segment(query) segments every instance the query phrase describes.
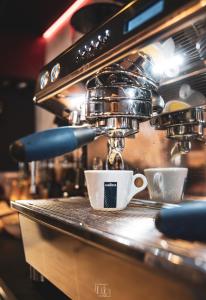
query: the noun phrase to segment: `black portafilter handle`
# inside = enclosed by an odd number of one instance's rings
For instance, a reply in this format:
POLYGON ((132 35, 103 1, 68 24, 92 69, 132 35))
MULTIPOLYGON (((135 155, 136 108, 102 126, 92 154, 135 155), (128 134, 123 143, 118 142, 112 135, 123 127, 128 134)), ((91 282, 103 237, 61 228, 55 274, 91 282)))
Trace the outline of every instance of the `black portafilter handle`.
POLYGON ((190 241, 202 241, 206 242, 206 201, 194 201, 190 202, 186 202, 181 204, 176 207, 172 208, 162 208, 156 217, 155 222, 156 228, 165 235, 170 238, 187 240, 190 241))
POLYGON ((51 158, 65 154, 91 142, 95 139, 96 135, 96 128, 80 127, 71 127, 65 126, 35 133, 22 138, 14 142, 10 147, 10 153, 13 158, 18 161, 23 162, 28 162, 42 160, 51 158))

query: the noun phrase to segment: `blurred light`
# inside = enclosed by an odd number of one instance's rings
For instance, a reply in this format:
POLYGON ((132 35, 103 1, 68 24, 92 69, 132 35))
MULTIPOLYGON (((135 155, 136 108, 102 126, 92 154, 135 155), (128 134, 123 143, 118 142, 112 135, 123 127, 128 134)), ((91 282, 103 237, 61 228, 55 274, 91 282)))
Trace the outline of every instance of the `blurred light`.
POLYGON ((168 249, 168 245, 167 241, 163 240, 160 241, 161 246, 165 249, 168 249))
POLYGON ((180 66, 184 63, 184 59, 183 55, 178 54, 174 56, 172 60, 173 63, 180 66))
POLYGON ((10 81, 9 80, 6 80, 2 81, 1 85, 4 87, 8 87, 10 85, 10 81))
POLYGON ((172 254, 174 253, 169 253, 168 256, 168 261, 172 262, 174 264, 178 265, 183 263, 183 260, 180 256, 176 255, 172 254))
POLYGON ((77 110, 81 110, 81 106, 84 104, 85 100, 85 94, 70 94, 69 96, 65 97, 65 96, 61 99, 65 105, 66 105, 68 109, 69 108, 70 111, 77 110))
POLYGON ((158 60, 156 64, 153 67, 153 72, 154 76, 156 74, 163 76, 172 77, 179 75, 180 71, 180 66, 183 65, 184 61, 184 59, 183 55, 179 54, 177 54, 172 57, 166 58, 165 57, 158 60))
POLYGON ((75 11, 77 11, 82 5, 88 1, 89 0, 78 0, 74 2, 53 24, 43 33, 43 37, 46 39, 50 38, 61 26, 61 25, 71 17, 75 11))
POLYGON ((19 82, 17 85, 18 90, 19 89, 23 89, 27 87, 27 83, 25 82, 19 82))
POLYGON ((0 287, 0 294, 3 298, 1 299, 6 299, 7 297, 7 296, 4 291, 2 287, 0 287))
POLYGON ((200 43, 198 41, 196 44, 196 49, 199 50, 200 50, 200 43))

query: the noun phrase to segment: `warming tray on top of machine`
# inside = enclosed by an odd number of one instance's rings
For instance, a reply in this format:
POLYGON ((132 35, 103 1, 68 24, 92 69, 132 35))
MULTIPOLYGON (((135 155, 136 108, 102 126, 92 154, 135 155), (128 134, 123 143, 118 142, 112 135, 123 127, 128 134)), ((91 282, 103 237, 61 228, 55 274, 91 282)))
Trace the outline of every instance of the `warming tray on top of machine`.
POLYGON ((77 197, 72 197, 74 198, 60 199, 34 200, 20 201, 12 202, 12 207, 33 220, 49 226, 56 230, 62 230, 67 234, 71 234, 79 238, 84 239, 86 243, 91 243, 131 257, 151 266, 164 269, 189 280, 200 281, 205 280, 206 276, 206 248, 205 244, 199 243, 193 243, 180 240, 172 240, 164 237, 154 226, 154 218, 159 210, 158 206, 147 204, 147 201, 139 200, 133 200, 125 210, 113 212, 101 212, 91 209, 88 199, 77 197))
POLYGON ((206 5, 206 1, 184 0, 180 1, 176 0, 136 0, 128 4, 119 12, 98 28, 82 37, 82 38, 43 68, 38 79, 36 93, 34 100, 38 104, 42 106, 45 100, 53 97, 75 83, 85 79, 96 72, 99 68, 119 60, 141 45, 146 45, 157 37, 163 36, 167 32, 171 30, 176 31, 178 26, 184 22, 191 22, 191 14, 194 20, 197 13, 204 10, 204 6, 206 5))

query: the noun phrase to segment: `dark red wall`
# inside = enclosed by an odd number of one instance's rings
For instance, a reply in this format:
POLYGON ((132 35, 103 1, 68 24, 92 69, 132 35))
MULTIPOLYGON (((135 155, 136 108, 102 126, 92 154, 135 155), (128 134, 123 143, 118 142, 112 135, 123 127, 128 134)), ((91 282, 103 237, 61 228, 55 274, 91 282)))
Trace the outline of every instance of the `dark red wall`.
POLYGON ((20 35, 0 35, 0 108, 1 106, 0 115, 0 171, 11 171, 17 169, 17 164, 14 162, 9 154, 9 145, 15 140, 31 133, 35 130, 35 116, 34 105, 32 100, 34 95, 35 85, 35 81, 44 62, 45 50, 45 40, 41 38, 36 38, 20 35), (21 83, 26 84, 24 88, 21 88, 21 83))
POLYGON ((42 38, 34 38, 26 36, 18 35, 0 35, 0 78, 7 78, 32 79, 36 79, 40 70, 44 63, 45 47, 45 40, 42 38))

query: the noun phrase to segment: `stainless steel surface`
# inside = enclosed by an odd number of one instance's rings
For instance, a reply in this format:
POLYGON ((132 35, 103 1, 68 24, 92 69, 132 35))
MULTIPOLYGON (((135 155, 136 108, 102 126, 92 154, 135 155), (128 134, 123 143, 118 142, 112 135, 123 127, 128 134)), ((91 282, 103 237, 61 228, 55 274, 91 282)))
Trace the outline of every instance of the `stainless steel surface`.
POLYGON ((195 125, 188 124, 184 125, 174 125, 170 127, 168 127, 167 132, 167 137, 170 138, 178 140, 190 140, 195 139, 198 137, 202 137, 204 133, 203 128, 203 124, 195 125))
POLYGON ((90 88, 88 86, 87 97, 88 98, 92 100, 93 99, 104 99, 108 101, 115 100, 122 100, 130 98, 133 99, 140 99, 138 100, 150 99, 151 95, 150 91, 144 87, 138 87, 138 84, 139 85, 141 81, 139 83, 137 82, 136 81, 135 85, 136 86, 127 84, 129 85, 124 84, 124 86, 119 86, 112 83, 112 85, 108 86, 108 81, 105 85, 98 77, 96 78, 95 79, 97 85, 98 83, 98 86, 90 88))
POLYGON ((102 127, 106 134, 111 137, 124 137, 136 133, 139 127, 139 123, 148 119, 151 118, 152 112, 152 90, 157 89, 155 85, 150 78, 150 69, 149 69, 151 62, 148 57, 141 52, 132 67, 132 71, 125 70, 122 66, 116 64, 106 68, 97 73, 96 75, 87 82, 87 97, 85 117, 86 121, 97 127, 102 127))
POLYGON ((164 100, 161 95, 157 93, 154 91, 152 91, 152 104, 153 116, 160 114, 163 110, 165 106, 165 104, 164 100))
POLYGON ((139 131, 139 124, 137 120, 132 118, 122 117, 121 117, 117 116, 119 117, 115 117, 105 118, 100 120, 96 120, 94 126, 97 128, 99 128, 100 132, 107 134, 108 137, 124 137, 128 135, 130 135, 139 131), (115 131, 114 129, 115 127, 115 131))
MULTIPOLYGON (((153 62, 151 57, 145 53, 140 51, 135 61, 131 61, 131 64, 128 69, 130 72, 139 73, 147 78, 151 80, 154 86, 157 85, 160 80, 161 79, 159 74, 157 72, 156 75, 153 71, 154 67, 154 62, 153 62)), ((127 61, 130 61, 130 59, 127 59, 127 61)))
POLYGON ((204 142, 204 127, 206 127, 206 111, 205 107, 195 107, 187 109, 173 112, 169 113, 164 113, 152 118, 150 122, 152 126, 159 130, 167 129, 167 138, 177 141, 177 149, 179 149, 179 152, 184 154, 189 152, 191 149, 191 142, 195 140, 204 142))
POLYGON ((192 107, 194 108, 177 111, 176 111, 169 113, 163 113, 162 115, 153 117, 150 122, 152 126, 153 126, 157 129, 163 130, 168 128, 172 126, 181 125, 196 125, 201 124, 205 125, 206 121, 206 112, 205 108, 197 107, 192 107))
POLYGON ((128 118, 139 119, 140 122, 149 119, 151 116, 152 110, 152 106, 150 101, 146 101, 129 99, 117 99, 112 101, 112 98, 111 100, 107 102, 103 99, 97 100, 99 99, 94 99, 96 100, 89 100, 89 102, 87 105, 87 115, 86 117, 88 122, 92 122, 92 120, 108 118, 113 117, 119 117, 123 116, 128 118))

